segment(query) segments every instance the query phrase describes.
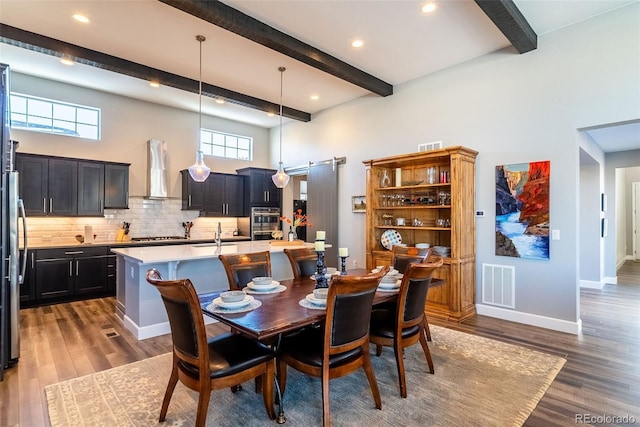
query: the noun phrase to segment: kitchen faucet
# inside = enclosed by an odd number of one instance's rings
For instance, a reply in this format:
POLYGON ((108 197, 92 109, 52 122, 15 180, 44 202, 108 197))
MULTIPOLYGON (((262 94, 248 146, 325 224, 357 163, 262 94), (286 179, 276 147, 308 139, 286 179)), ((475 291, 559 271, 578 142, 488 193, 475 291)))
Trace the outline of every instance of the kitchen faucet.
POLYGON ((221 222, 218 222, 218 227, 216 235, 216 243, 219 250, 221 247, 221 231, 222 233, 221 226, 221 222))

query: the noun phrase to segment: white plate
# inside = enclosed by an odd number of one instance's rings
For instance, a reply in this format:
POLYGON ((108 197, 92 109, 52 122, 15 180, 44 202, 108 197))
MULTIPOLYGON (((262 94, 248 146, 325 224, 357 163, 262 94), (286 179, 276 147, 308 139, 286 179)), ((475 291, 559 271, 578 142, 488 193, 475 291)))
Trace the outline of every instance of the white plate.
POLYGON ((316 297, 312 294, 308 294, 306 297, 306 300, 310 302, 312 304, 319 306, 326 306, 326 299, 322 299, 314 298, 316 297))
POLYGON ((390 283, 384 282, 380 282, 379 286, 378 287, 385 289, 395 289, 399 288, 401 284, 401 280, 397 280, 396 282, 390 283))
POLYGON ((244 299, 242 301, 234 302, 228 302, 230 303, 223 302, 221 298, 219 297, 213 300, 213 302, 216 306, 227 309, 237 308, 245 306, 251 303, 254 299, 251 295, 246 295, 244 299))
POLYGON ((402 244, 402 237, 398 231, 394 229, 389 229, 382 233, 381 238, 381 243, 384 248, 391 251, 393 245, 402 244))
POLYGON ((253 290, 260 291, 266 291, 271 290, 275 288, 280 284, 278 281, 274 280, 270 283, 272 284, 264 285, 256 285, 251 281, 247 283, 247 287, 248 287, 253 290))

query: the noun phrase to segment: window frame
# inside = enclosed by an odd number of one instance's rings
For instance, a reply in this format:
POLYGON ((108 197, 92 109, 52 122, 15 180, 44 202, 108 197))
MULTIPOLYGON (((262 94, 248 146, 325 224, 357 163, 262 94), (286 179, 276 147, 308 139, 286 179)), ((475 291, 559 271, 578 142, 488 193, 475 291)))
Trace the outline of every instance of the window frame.
POLYGON ((204 155, 229 159, 249 161, 253 161, 253 146, 254 138, 251 136, 241 135, 209 129, 200 128, 200 141, 199 148, 204 155), (246 140, 248 147, 238 148, 240 140, 246 140), (247 152, 247 158, 239 157, 238 152, 247 152), (218 138, 223 138, 223 143, 215 143, 218 138), (236 155, 230 155, 233 151, 236 155), (232 143, 235 138, 235 145, 232 143), (220 151, 224 152, 221 155, 220 151))
POLYGON ((10 106, 11 128, 15 129, 73 137, 96 141, 101 141, 101 127, 102 112, 100 108, 57 100, 34 96, 16 92, 10 92, 10 106), (44 110, 49 109, 48 114, 34 111, 39 103, 44 110), (84 120, 79 116, 88 113, 96 120, 84 120), (93 130, 90 135, 80 130, 83 126, 93 130), (24 108, 17 112, 13 106, 21 104, 23 100, 24 108), (62 113, 67 112, 71 109, 73 119, 62 113), (24 119, 24 121, 15 120, 16 116, 24 119), (20 98, 20 102, 15 98, 20 98))

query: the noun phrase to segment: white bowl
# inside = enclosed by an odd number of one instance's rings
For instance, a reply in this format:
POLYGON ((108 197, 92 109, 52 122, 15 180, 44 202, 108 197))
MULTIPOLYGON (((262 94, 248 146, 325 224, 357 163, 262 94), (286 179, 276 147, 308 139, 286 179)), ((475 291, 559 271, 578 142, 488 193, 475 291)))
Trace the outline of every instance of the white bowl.
POLYGON ((232 303, 242 301, 245 297, 245 293, 241 291, 227 291, 220 294, 220 296, 221 300, 225 303, 232 303))
POLYGON ((328 294, 328 288, 316 288, 318 289, 314 289, 313 294, 316 299, 326 299, 328 294))
POLYGON ((273 282, 273 278, 271 277, 255 277, 253 278, 252 279, 253 285, 260 287, 261 286, 269 286, 273 282))
POLYGON ((430 248, 431 245, 428 243, 416 243, 415 246, 416 248, 423 249, 430 248))
POLYGON ((331 275, 336 273, 337 272, 337 268, 333 267, 326 267, 326 274, 327 274, 331 275))

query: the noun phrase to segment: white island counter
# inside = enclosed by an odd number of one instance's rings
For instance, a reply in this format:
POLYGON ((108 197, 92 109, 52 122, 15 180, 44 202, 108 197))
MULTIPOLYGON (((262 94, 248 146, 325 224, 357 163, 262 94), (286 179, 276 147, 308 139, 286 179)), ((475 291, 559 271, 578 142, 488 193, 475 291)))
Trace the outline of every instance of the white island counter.
MULTIPOLYGON (((219 248, 213 243, 187 245, 153 246, 111 249, 117 256, 117 268, 116 313, 126 326, 139 340, 169 333, 170 329, 164 306, 159 293, 154 287, 146 282, 146 271, 151 268, 157 268, 165 279, 187 278, 191 280, 197 293, 228 290, 228 281, 223 267, 217 255, 271 251, 272 276, 277 280, 293 278, 293 274, 287 258, 283 251, 287 247, 300 249, 301 245, 289 246, 272 245, 267 241, 242 242, 226 243, 219 248)), ((205 316, 205 321, 210 324, 212 320, 205 316)))

